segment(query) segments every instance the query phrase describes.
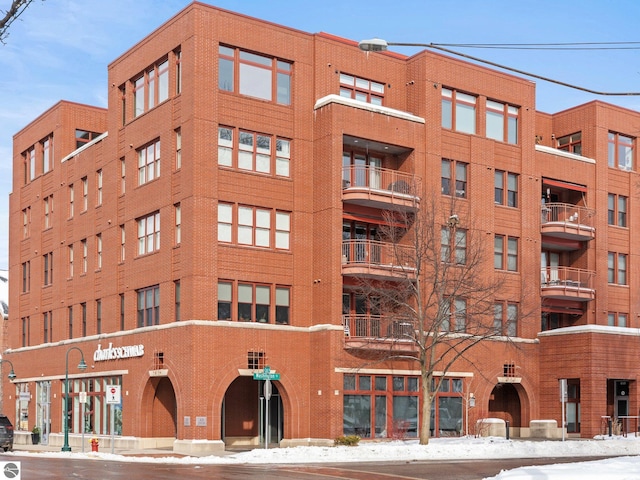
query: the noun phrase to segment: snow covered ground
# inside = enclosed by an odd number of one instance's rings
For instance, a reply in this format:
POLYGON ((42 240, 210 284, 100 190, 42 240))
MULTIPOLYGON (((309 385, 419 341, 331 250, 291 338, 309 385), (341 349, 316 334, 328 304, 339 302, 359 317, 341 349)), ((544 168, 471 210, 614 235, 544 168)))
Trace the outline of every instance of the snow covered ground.
POLYGON ((421 446, 416 440, 381 442, 362 442, 356 447, 305 447, 264 449, 260 448, 245 452, 201 457, 146 457, 115 455, 104 452, 96 453, 30 452, 16 451, 15 455, 35 455, 60 457, 71 456, 76 458, 91 457, 124 462, 153 462, 186 464, 307 463, 336 462, 407 461, 458 459, 549 458, 551 463, 559 457, 601 456, 618 455, 622 457, 598 461, 567 464, 551 464, 547 466, 530 466, 502 472, 491 479, 506 480, 574 480, 578 478, 582 480, 623 480, 640 479, 640 438, 630 437, 600 437, 590 440, 543 441, 508 440, 494 437, 483 438, 463 437, 431 439, 429 445, 421 446))

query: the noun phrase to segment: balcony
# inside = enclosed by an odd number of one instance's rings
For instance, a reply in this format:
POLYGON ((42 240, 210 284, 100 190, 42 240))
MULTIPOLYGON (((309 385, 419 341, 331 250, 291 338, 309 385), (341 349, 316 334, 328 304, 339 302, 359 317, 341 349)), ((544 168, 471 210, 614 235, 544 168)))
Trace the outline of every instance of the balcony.
POLYGON ((593 287, 595 272, 587 270, 568 267, 555 266, 553 267, 543 267, 541 271, 541 297, 548 299, 569 300, 583 302, 591 301, 595 299, 595 290, 593 287))
POLYGON ((393 209, 405 211, 416 211, 419 207, 420 179, 414 175, 394 170, 377 167, 352 165, 343 167, 342 194, 343 202, 381 209, 393 209))
POLYGON ((343 315, 342 319, 345 335, 345 347, 352 349, 371 349, 388 350, 390 347, 395 350, 412 351, 416 350, 415 339, 415 322, 410 319, 400 319, 396 317, 387 317, 379 315, 343 315))
POLYGON ((364 239, 353 239, 351 240, 343 240, 342 247, 342 274, 346 276, 352 276, 382 279, 413 279, 415 275, 415 253, 408 247, 396 244, 364 239))
MULTIPOLYGON (((595 210, 575 205, 562 203, 547 203, 542 205, 541 210, 541 235, 558 239, 561 243, 564 241, 570 241, 579 242, 591 240, 595 238, 595 229, 593 225, 596 213, 595 210)), ((568 243, 568 249, 572 249, 568 243)))

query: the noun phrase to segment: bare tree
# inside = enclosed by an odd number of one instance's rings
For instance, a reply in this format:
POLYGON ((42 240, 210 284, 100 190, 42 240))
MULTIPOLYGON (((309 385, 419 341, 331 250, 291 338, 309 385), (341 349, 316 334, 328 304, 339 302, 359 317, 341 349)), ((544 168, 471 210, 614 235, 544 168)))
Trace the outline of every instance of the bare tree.
POLYGON ((8 35, 8 30, 10 26, 28 7, 34 0, 12 0, 11 4, 8 10, 0 10, 0 14, 4 13, 4 17, 0 19, 0 42, 5 43, 5 40, 8 35))
POLYGON ((419 440, 421 444, 429 444, 432 403, 447 373, 457 361, 468 358, 469 350, 480 343, 495 337, 506 338, 507 333, 493 324, 496 294, 503 287, 504 277, 493 270, 493 238, 487 246, 486 229, 479 230, 470 219, 470 211, 456 211, 456 201, 444 206, 434 198, 428 205, 423 204, 417 212, 386 212, 386 226, 382 228, 379 252, 371 251, 372 257, 381 257, 392 258, 397 281, 389 282, 369 278, 360 283, 361 294, 373 299, 384 325, 375 327, 376 332, 369 341, 386 344, 379 361, 404 360, 415 362, 420 366, 422 400, 420 416, 419 440))

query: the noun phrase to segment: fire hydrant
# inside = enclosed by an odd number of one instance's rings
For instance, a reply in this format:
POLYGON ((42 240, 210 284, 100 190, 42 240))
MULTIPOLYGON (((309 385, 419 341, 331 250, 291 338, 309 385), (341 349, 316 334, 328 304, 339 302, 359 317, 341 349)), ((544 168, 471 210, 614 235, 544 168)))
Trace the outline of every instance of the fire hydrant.
POLYGON ((91 447, 91 451, 93 452, 97 452, 99 451, 98 446, 99 448, 99 442, 97 438, 92 438, 90 441, 91 447))

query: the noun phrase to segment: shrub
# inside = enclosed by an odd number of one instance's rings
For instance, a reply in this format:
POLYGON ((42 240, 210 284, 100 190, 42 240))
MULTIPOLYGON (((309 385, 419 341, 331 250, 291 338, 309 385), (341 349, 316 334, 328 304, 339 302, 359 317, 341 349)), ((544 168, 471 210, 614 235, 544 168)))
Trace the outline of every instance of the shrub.
POLYGON ((346 435, 348 436, 343 436, 339 437, 334 440, 334 445, 339 446, 337 445, 352 446, 357 446, 361 438, 359 436, 355 435, 346 435))

